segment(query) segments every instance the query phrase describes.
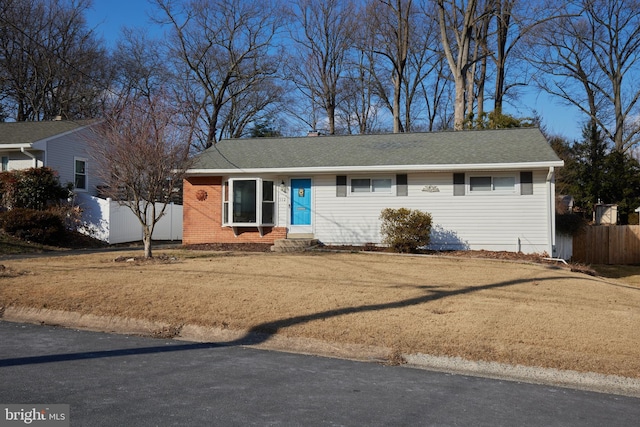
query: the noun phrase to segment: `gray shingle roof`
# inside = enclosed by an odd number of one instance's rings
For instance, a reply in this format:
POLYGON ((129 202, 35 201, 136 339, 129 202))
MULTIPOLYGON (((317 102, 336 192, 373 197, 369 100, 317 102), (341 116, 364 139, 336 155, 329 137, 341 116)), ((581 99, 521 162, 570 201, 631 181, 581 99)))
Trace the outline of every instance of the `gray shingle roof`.
POLYGON ((90 124, 91 120, 83 120, 79 121, 52 121, 30 122, 4 122, 0 123, 0 145, 7 144, 31 144, 38 141, 74 130, 90 124))
POLYGON ((223 140, 199 155, 191 171, 218 170, 266 169, 372 167, 420 165, 436 166, 441 165, 500 164, 560 162, 559 159, 538 128, 518 128, 512 129, 447 132, 307 137, 297 138, 263 138, 223 140))

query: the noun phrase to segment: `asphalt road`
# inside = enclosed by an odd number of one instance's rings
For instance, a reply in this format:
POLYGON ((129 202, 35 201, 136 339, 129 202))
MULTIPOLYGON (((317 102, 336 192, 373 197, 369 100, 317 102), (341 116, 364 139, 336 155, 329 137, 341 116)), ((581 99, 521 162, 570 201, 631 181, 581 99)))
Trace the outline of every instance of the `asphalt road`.
POLYGON ((224 346, 99 333, 0 321, 0 404, 69 404, 71 426, 228 426, 265 425, 308 426, 322 425, 369 426, 431 425, 498 426, 636 426, 640 417, 640 399, 552 387, 432 372, 423 370, 252 349, 236 346, 224 346))

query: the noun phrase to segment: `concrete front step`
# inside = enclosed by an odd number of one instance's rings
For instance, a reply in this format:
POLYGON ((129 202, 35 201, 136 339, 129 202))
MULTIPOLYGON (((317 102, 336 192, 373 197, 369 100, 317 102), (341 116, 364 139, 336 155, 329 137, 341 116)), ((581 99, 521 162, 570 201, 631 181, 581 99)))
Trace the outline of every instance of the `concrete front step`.
POLYGON ((294 239, 289 238, 285 239, 281 239, 274 241, 274 245, 270 247, 272 252, 299 252, 309 248, 317 245, 320 242, 316 239, 310 238, 296 238, 294 239))

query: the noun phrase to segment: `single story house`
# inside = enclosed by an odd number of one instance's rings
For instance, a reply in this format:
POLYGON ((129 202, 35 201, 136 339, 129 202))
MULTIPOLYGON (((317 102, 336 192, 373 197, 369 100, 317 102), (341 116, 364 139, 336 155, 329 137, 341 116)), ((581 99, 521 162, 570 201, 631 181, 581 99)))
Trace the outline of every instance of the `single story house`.
POLYGON ((0 154, 2 171, 26 169, 33 167, 49 167, 58 172, 60 183, 64 186, 68 183, 73 183, 75 192, 87 193, 92 195, 96 195, 96 182, 88 173, 92 170, 89 166, 90 157, 87 145, 87 133, 92 122, 87 120, 75 121, 59 121, 21 122, 0 122, 0 154))
POLYGON ((283 238, 312 237, 328 245, 381 244, 379 213, 386 208, 418 209, 432 214, 431 248, 446 250, 488 250, 554 254, 555 234, 555 168, 564 166, 538 128, 513 129, 446 132, 222 140, 199 155, 184 181, 183 244, 258 242, 270 243, 283 238))

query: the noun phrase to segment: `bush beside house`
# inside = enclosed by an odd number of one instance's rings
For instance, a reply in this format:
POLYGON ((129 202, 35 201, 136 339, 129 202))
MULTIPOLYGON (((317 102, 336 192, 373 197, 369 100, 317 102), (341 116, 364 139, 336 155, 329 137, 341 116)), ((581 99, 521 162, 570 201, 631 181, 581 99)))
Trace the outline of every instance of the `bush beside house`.
POLYGON ((0 190, 2 195, 1 204, 0 225, 4 231, 21 239, 37 243, 53 245, 62 239, 66 230, 67 219, 70 213, 70 208, 63 208, 64 203, 69 195, 70 189, 64 187, 60 184, 56 173, 51 168, 43 167, 5 172, 0 174, 0 190))
POLYGON ((394 251, 402 253, 411 253, 416 252, 418 248, 427 246, 430 241, 432 218, 430 214, 419 210, 412 210, 405 208, 394 209, 389 208, 382 210, 380 217, 382 221, 381 228, 381 233, 384 243, 390 246, 394 251))

